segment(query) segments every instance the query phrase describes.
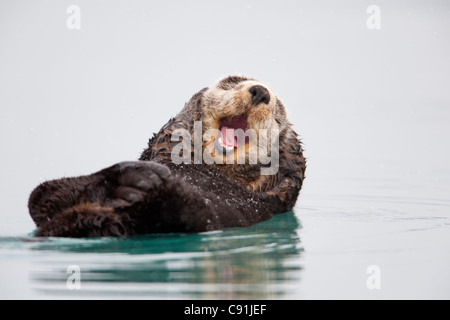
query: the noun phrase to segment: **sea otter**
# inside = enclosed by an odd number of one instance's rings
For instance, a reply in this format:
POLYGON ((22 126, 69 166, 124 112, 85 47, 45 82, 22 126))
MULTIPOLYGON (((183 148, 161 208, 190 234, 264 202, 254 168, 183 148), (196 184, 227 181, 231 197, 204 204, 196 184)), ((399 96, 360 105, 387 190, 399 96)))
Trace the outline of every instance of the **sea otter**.
POLYGON ((38 228, 34 236, 79 237, 124 236, 149 233, 192 232, 210 231, 230 227, 245 227, 269 219, 274 215, 292 210, 303 183, 306 165, 300 140, 287 118, 285 107, 279 98, 266 86, 255 79, 243 76, 228 76, 195 94, 176 117, 172 118, 149 141, 148 146, 142 153, 138 161, 122 162, 90 175, 73 178, 64 178, 42 183, 31 193, 28 205, 30 214, 38 228), (276 166, 262 161, 263 156, 275 153, 276 166), (261 141, 266 141, 267 151, 257 153, 261 141), (252 132, 241 137, 237 133, 252 132), (203 155, 209 156, 209 161, 204 161, 203 155), (270 174, 263 171, 275 168, 270 174))

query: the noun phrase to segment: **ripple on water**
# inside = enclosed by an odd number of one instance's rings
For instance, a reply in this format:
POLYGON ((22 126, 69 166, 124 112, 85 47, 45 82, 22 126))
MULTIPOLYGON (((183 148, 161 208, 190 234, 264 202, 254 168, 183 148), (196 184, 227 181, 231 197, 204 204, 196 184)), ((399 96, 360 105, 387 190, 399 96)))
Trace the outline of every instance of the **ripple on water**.
POLYGON ((0 239, 0 255, 16 259, 20 255, 33 263, 30 269, 30 280, 36 295, 51 296, 126 296, 154 298, 257 298, 283 297, 292 290, 292 279, 299 279, 301 270, 300 259, 302 249, 298 235, 299 223, 293 212, 279 215, 270 220, 248 228, 235 228, 217 232, 209 232, 197 234, 165 234, 130 237, 125 239, 108 238, 78 239, 53 238, 39 239, 29 237, 0 239), (67 268, 70 264, 80 266, 82 290, 75 292, 67 289, 66 284, 68 277, 67 268))

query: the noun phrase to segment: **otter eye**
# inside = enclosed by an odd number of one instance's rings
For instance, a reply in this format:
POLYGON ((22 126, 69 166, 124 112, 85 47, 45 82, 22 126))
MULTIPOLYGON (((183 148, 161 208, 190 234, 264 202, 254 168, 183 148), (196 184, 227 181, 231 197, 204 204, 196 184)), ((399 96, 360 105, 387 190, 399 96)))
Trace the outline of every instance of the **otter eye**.
POLYGON ((230 90, 234 87, 232 85, 224 83, 219 83, 218 86, 219 89, 226 90, 230 90))
POLYGON ((231 76, 222 80, 218 83, 217 87, 224 90, 230 90, 234 88, 237 85, 242 82, 249 80, 249 78, 238 76, 231 76))

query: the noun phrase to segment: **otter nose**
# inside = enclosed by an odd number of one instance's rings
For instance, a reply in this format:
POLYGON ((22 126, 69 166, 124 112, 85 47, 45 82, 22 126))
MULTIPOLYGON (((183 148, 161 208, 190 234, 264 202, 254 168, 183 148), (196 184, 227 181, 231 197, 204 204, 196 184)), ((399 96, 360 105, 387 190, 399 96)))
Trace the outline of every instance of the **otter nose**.
POLYGON ((257 105, 262 102, 266 104, 268 104, 270 100, 270 95, 267 89, 264 87, 260 85, 255 85, 250 88, 249 91, 252 95, 252 104, 256 106, 257 105))

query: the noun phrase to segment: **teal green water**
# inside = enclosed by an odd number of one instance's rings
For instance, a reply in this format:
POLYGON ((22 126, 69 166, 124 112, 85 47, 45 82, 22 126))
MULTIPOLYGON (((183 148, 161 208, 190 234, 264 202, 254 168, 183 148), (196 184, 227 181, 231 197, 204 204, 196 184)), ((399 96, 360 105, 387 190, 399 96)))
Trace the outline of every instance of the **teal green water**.
POLYGON ((75 239, 53 238, 42 240, 31 238, 4 238, 0 240, 0 255, 5 259, 12 256, 16 264, 9 266, 8 270, 16 270, 20 279, 26 278, 28 282, 19 294, 23 297, 58 298, 88 297, 107 298, 119 297, 124 298, 192 299, 217 298, 223 299, 234 298, 242 299, 282 298, 291 293, 293 280, 299 279, 301 272, 299 258, 302 252, 302 247, 298 236, 299 222, 293 212, 277 215, 272 220, 247 228, 237 228, 216 232, 196 234, 166 234, 139 236, 122 239, 113 238, 75 239), (80 268, 79 289, 68 289, 67 282, 72 273, 68 273, 67 268, 74 265, 80 268), (28 275, 24 277, 20 275, 21 269, 28 275))

